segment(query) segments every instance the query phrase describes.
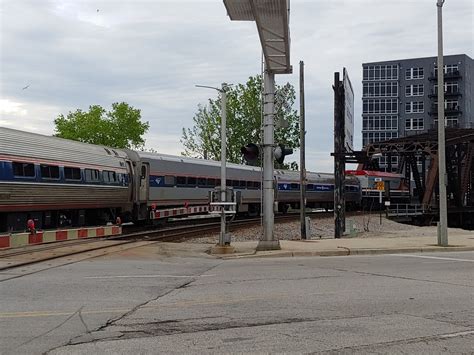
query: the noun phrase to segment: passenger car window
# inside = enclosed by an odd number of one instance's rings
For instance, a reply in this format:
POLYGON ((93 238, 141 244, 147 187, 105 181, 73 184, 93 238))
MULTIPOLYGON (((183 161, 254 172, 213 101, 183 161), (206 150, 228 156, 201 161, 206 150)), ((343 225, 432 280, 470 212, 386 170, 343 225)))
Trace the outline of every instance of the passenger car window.
POLYGON ((112 184, 117 182, 117 176, 115 172, 113 171, 103 171, 103 179, 105 183, 112 183, 112 184))
POLYGON ((195 186, 196 184, 196 178, 194 177, 188 177, 187 180, 187 185, 191 186, 195 186))
POLYGON ((81 177, 80 168, 68 167, 64 167, 64 171, 65 179, 68 180, 81 180, 81 177))
POLYGON ((59 166, 44 165, 40 165, 41 177, 44 179, 59 179, 59 166))
POLYGON ((207 186, 212 187, 216 186, 216 180, 212 178, 208 178, 210 179, 207 179, 207 186))
POLYGON ((205 178, 200 177, 200 178, 197 179, 197 183, 199 187, 206 187, 207 183, 207 179, 205 178))
POLYGON ((176 177, 177 183, 177 185, 186 185, 186 177, 182 176, 178 176, 176 177))
POLYGON ((34 164, 26 163, 13 162, 12 164, 13 168, 13 175, 16 177, 35 177, 35 173, 34 164))
POLYGON ((85 169, 85 178, 87 182, 98 182, 99 180, 99 171, 95 169, 85 169))
POLYGON ((164 177, 164 181, 165 185, 170 186, 174 186, 175 184, 175 178, 176 177, 167 175, 165 176, 164 177))

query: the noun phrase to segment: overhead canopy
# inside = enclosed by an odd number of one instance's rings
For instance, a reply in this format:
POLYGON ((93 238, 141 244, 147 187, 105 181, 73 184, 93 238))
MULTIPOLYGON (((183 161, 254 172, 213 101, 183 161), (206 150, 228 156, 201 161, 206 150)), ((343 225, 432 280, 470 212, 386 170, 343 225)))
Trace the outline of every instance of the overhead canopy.
POLYGON ((293 72, 290 63, 290 48, 289 25, 289 0, 224 0, 225 7, 231 20, 250 21, 255 21, 263 50, 267 69, 276 74, 284 74, 293 72))

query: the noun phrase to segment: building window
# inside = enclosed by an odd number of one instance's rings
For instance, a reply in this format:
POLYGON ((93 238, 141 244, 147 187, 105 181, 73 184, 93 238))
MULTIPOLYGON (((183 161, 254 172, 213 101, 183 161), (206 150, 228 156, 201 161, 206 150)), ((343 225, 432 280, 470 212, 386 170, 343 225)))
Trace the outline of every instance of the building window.
POLYGON ((370 83, 363 83, 363 97, 398 97, 398 86, 397 82, 372 82, 370 83))
MULTIPOLYGON (((459 66, 456 64, 451 64, 447 65, 444 65, 444 74, 447 74, 456 72, 459 70, 459 66)), ((437 72, 438 68, 436 64, 434 70, 435 76, 437 76, 437 72)))
POLYGON ((405 112, 408 113, 423 113, 424 111, 424 104, 422 101, 418 102, 414 102, 412 101, 410 102, 406 102, 405 107, 405 112))
POLYGON ((423 118, 410 118, 405 120, 405 130, 423 130, 424 128, 424 123, 423 118))
POLYGON ((363 101, 363 114, 387 114, 398 113, 398 99, 368 99, 363 101))
MULTIPOLYGON (((385 156, 385 155, 378 158, 380 168, 381 167, 388 165, 388 156, 385 156)), ((391 159, 391 163, 393 167, 394 166, 398 165, 398 156, 393 156, 392 154, 390 161, 391 159)))
POLYGON ((367 116, 363 117, 363 131, 379 131, 377 130, 386 131, 392 130, 397 131, 398 129, 398 116, 394 115, 380 115, 374 116, 370 115, 372 116, 367 116))
MULTIPOLYGON (((445 108, 445 110, 459 110, 459 102, 456 100, 445 100, 444 104, 445 108)), ((438 110, 437 109, 438 102, 436 100, 434 104, 434 109, 438 110)))
POLYGON ((369 66, 364 66, 363 71, 363 80, 369 81, 390 80, 398 80, 398 65, 367 65, 369 66))
MULTIPOLYGON (((445 93, 451 94, 458 93, 459 93, 459 87, 458 83, 444 83, 445 93)), ((436 94, 437 96, 438 90, 438 86, 436 83, 434 86, 434 94, 436 94)))
POLYGON ((398 136, 398 132, 363 132, 363 146, 365 146, 368 144, 376 142, 383 141, 395 138, 399 137, 398 136))
POLYGON ((422 84, 413 84, 415 85, 410 85, 406 86, 406 94, 405 92, 406 97, 417 96, 423 96, 424 94, 424 85, 422 84))
POLYGON ((445 100, 445 109, 448 110, 458 110, 459 108, 459 102, 456 100, 445 100))
POLYGON ((423 79, 424 77, 424 69, 422 68, 408 68, 410 69, 406 69, 405 75, 405 79, 407 80, 418 79, 423 79))

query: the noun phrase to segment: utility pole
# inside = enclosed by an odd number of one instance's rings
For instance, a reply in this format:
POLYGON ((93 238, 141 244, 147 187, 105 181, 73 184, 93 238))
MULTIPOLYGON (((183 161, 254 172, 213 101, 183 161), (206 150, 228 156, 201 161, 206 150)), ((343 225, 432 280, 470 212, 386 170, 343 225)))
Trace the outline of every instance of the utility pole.
POLYGON ((438 38, 438 58, 437 62, 438 90, 438 148, 439 170, 439 217, 438 240, 438 245, 443 246, 448 246, 448 236, 447 225, 448 221, 447 216, 447 203, 446 180, 446 165, 445 130, 445 122, 444 91, 444 73, 443 50, 442 17, 442 7, 445 0, 437 0, 437 16, 438 38))
POLYGON ((300 60, 300 209, 301 231, 301 239, 308 239, 308 236, 306 234, 306 181, 305 158, 305 113, 304 90, 304 62, 300 60))
MULTIPOLYGON (((222 83, 220 92, 221 94, 221 202, 226 202, 226 148, 227 144, 226 133, 226 107, 227 97, 226 93, 227 85, 224 83, 222 83)), ((224 248, 226 240, 226 220, 225 209, 222 205, 221 220, 221 228, 219 240, 219 246, 224 248)))
POLYGON ((223 82, 220 89, 216 87, 200 85, 195 85, 196 87, 203 88, 213 89, 217 91, 221 94, 221 182, 220 187, 221 227, 217 246, 213 249, 213 253, 224 254, 233 252, 234 248, 230 246, 230 238, 227 238, 226 217, 226 211, 225 207, 227 198, 226 175, 226 149, 227 145, 226 124, 226 114, 227 96, 226 92, 228 88, 229 84, 223 82))

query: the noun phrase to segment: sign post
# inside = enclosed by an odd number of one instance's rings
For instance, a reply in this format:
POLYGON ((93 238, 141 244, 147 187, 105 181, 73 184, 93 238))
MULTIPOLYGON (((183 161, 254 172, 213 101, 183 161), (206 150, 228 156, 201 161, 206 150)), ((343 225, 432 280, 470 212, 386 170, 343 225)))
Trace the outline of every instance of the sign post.
POLYGON ((345 156, 347 152, 353 151, 354 111, 354 95, 352 86, 347 71, 343 67, 343 81, 339 80, 340 76, 339 72, 334 73, 334 153, 334 173, 335 177, 334 202, 335 238, 341 238, 345 228, 345 156))
POLYGON ((376 187, 379 192, 379 201, 380 219, 380 224, 382 224, 382 194, 385 189, 384 183, 381 178, 375 178, 376 187))

